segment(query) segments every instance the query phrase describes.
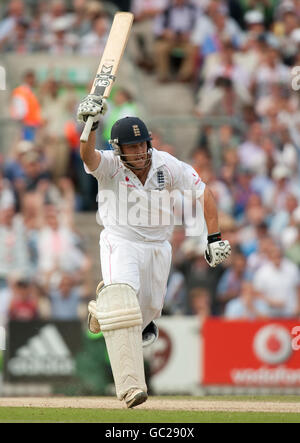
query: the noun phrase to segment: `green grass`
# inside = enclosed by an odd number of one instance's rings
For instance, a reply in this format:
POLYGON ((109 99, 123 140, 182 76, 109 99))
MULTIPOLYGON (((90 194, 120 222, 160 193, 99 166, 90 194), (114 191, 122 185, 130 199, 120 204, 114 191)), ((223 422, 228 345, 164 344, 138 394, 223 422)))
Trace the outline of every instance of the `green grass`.
MULTIPOLYGON (((133 409, 135 410, 119 409, 48 408, 32 407, 0 407, 0 423, 56 423, 60 422, 65 423, 300 423, 300 414, 296 413, 274 412, 237 412, 223 411, 153 410, 133 409)), ((207 396, 203 397, 177 396, 173 396, 155 397, 158 399, 201 401, 218 401, 269 402, 282 403, 280 402, 300 403, 300 396, 292 395, 239 395, 239 396, 227 395, 223 396, 207 396)))
POLYGON ((243 401, 266 402, 284 402, 289 403, 291 402, 300 403, 300 395, 294 395, 289 395, 223 395, 215 396, 211 395, 203 396, 182 396, 178 397, 174 396, 155 396, 152 398, 176 400, 188 400, 193 401, 197 400, 204 401, 243 401))
POLYGON ((0 423, 95 423, 300 423, 300 414, 292 413, 273 413, 251 412, 233 412, 191 411, 168 411, 146 410, 125 410, 91 409, 57 408, 12 407, 0 407, 0 423))

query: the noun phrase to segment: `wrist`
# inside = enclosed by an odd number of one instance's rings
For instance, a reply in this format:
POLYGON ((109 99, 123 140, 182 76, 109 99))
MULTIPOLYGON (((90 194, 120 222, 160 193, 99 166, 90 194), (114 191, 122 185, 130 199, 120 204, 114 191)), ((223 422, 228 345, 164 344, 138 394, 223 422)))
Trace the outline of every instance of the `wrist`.
POLYGON ((214 233, 208 234, 207 241, 208 239, 208 244, 215 242, 220 241, 222 240, 221 233, 222 232, 218 232, 214 233))

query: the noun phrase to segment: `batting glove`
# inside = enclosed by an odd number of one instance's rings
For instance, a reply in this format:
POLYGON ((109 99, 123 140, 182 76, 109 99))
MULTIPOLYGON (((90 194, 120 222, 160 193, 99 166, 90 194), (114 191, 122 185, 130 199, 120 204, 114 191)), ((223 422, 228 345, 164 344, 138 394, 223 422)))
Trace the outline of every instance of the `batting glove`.
POLYGON ((79 105, 77 113, 77 120, 80 122, 85 122, 91 116, 93 119, 93 123, 92 130, 95 130, 98 126, 101 116, 105 114, 107 110, 107 106, 106 102, 102 98, 97 95, 90 94, 82 100, 79 105))
MULTIPOLYGON (((101 328, 99 323, 97 319, 97 304, 96 300, 93 300, 89 302, 88 307, 88 329, 94 334, 98 334, 101 330, 101 328)), ((98 298, 98 295, 101 289, 104 285, 104 281, 101 281, 98 285, 96 289, 96 298, 98 298)))
POLYGON ((231 246, 227 240, 221 240, 221 233, 212 234, 208 235, 208 244, 205 253, 205 259, 209 265, 209 266, 214 267, 221 263, 229 257, 231 253, 231 246))
POLYGON ((97 315, 97 309, 96 302, 97 301, 93 300, 89 302, 88 307, 88 313, 89 311, 88 318, 88 327, 91 333, 98 334, 101 330, 100 325, 96 317, 97 315))

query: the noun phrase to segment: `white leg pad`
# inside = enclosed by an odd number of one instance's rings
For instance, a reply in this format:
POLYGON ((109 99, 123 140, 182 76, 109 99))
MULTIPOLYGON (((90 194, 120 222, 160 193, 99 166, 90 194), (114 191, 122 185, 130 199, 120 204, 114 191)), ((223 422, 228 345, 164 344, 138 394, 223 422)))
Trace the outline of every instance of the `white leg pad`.
POLYGON ((142 317, 140 308, 135 291, 129 284, 112 284, 104 287, 100 290, 97 300, 97 319, 101 327, 106 343, 116 388, 116 392, 118 399, 122 400, 127 392, 133 388, 138 388, 147 393, 144 371, 144 364, 142 348, 142 317))

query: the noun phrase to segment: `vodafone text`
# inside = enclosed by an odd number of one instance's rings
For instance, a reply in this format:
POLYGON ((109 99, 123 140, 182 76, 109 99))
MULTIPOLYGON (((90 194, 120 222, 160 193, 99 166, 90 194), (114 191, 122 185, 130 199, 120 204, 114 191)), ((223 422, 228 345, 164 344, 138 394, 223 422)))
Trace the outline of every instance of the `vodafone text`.
POLYGON ((292 348, 295 352, 296 351, 300 350, 300 326, 296 326, 292 329, 291 333, 294 337, 295 336, 292 341, 292 348))

